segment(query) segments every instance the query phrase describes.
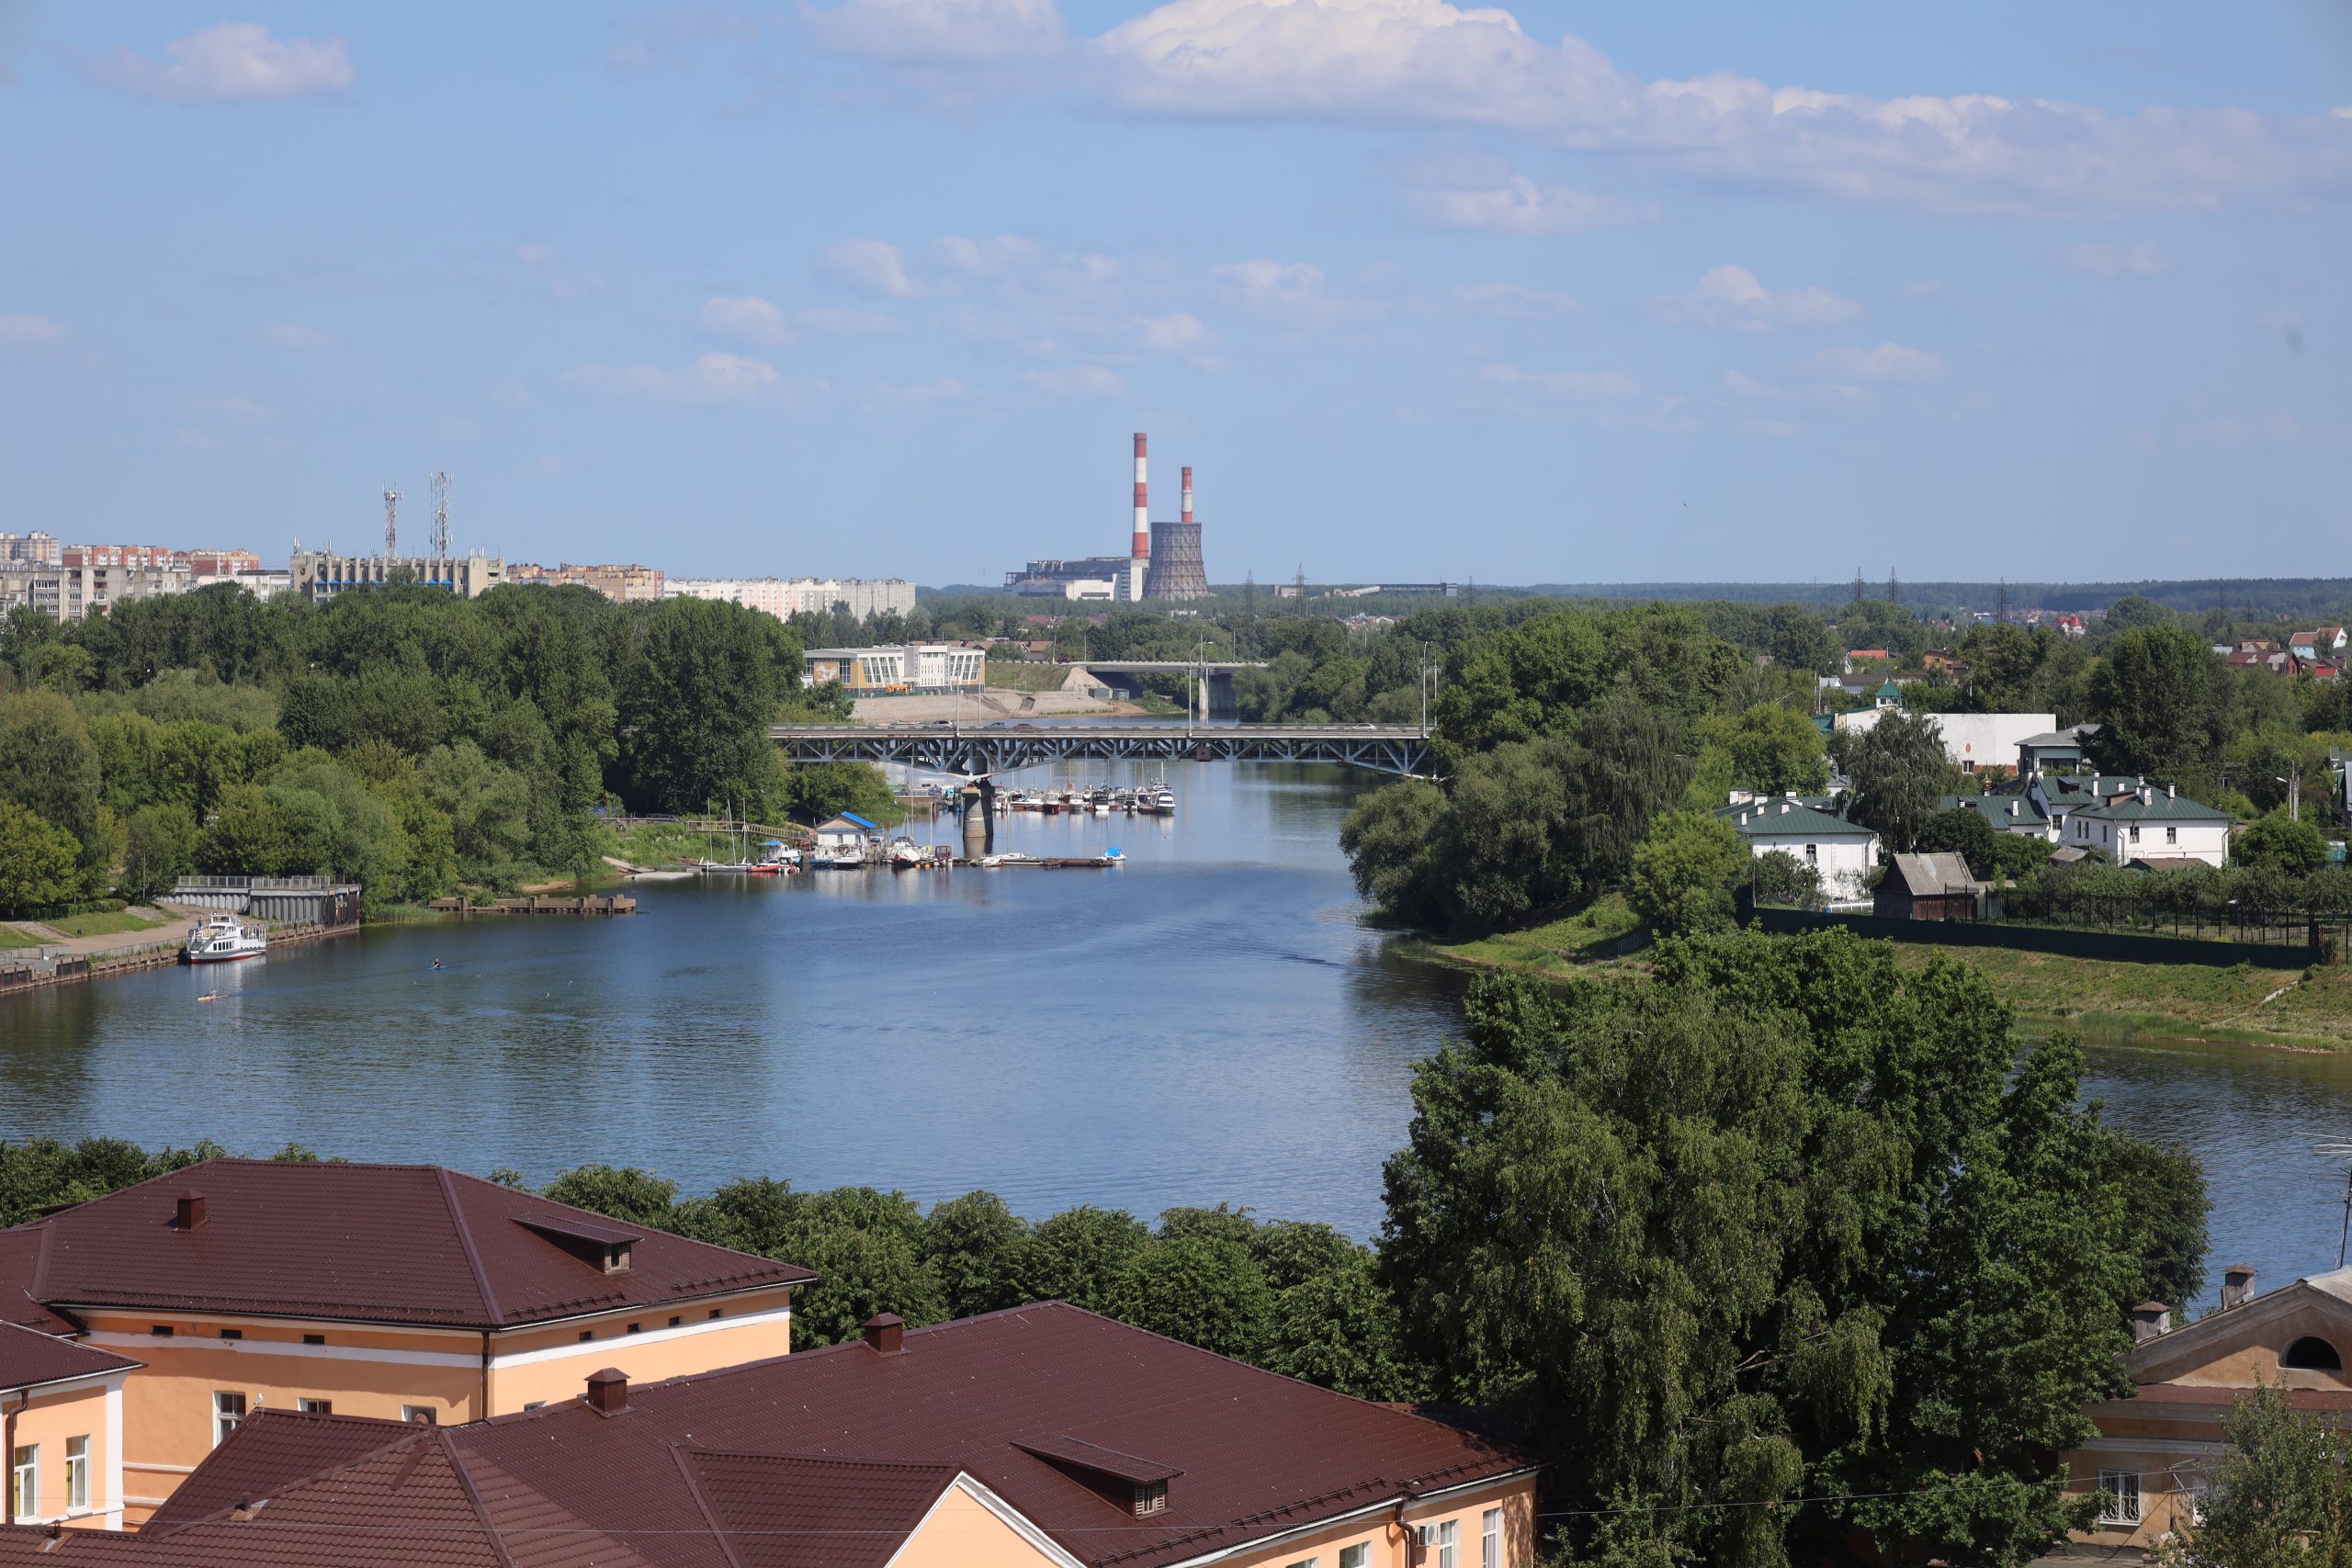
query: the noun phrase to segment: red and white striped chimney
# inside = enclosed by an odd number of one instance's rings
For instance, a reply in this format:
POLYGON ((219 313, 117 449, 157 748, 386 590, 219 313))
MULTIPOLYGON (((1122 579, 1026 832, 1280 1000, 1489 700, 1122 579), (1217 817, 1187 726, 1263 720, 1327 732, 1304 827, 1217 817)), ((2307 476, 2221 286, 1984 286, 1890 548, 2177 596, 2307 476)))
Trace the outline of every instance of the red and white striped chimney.
POLYGON ((1182 470, 1181 522, 1189 525, 1193 522, 1193 468, 1184 466, 1182 470))
POLYGON ((1147 433, 1136 432, 1134 436, 1134 515, 1131 557, 1136 560, 1147 559, 1150 552, 1150 540, 1148 513, 1146 460, 1147 447, 1147 433))

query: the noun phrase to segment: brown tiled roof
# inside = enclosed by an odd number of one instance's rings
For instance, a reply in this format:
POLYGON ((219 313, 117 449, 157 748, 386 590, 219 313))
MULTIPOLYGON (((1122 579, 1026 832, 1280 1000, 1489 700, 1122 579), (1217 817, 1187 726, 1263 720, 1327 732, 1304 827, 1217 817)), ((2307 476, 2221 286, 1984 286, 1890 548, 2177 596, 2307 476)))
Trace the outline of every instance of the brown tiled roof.
MULTIPOLYGON (((971 1476, 1080 1561, 1103 1568, 1160 1568, 1414 1496, 1522 1472, 1530 1462, 1512 1450, 1430 1420, 1300 1384, 1057 1303, 908 1331, 901 1352, 885 1356, 858 1341, 630 1390, 627 1408, 608 1416, 576 1400, 470 1426, 423 1430, 378 1422, 384 1446, 355 1460, 358 1425, 255 1418, 220 1447, 185 1484, 215 1500, 240 1491, 208 1473, 236 1474, 257 1486, 301 1463, 301 1437, 311 1432, 323 1474, 278 1487, 249 1520, 221 1511, 145 1540, 163 1554, 119 1558, 170 1568, 290 1568, 363 1562, 383 1568, 796 1568, 822 1562, 859 1568, 867 1559, 812 1554, 852 1517, 894 1543, 958 1471, 971 1476), (1046 1437, 1151 1461, 1171 1473, 1164 1512, 1144 1518, 1023 1446, 1046 1437)), ((25 1547, 0 1531, 0 1562, 25 1547)))
POLYGON ((56 1305, 241 1313, 420 1325, 502 1327, 814 1279, 799 1267, 656 1232, 637 1232, 594 1214, 437 1167, 219 1159, 131 1187, 0 1235, 0 1300, 56 1305), (185 1234, 173 1223, 176 1197, 189 1190, 205 1198, 203 1224, 185 1234), (602 1266, 600 1242, 633 1240, 631 1268, 608 1275, 602 1266))
POLYGON ((127 1371, 141 1366, 141 1362, 42 1331, 12 1324, 0 1323, 0 1393, 116 1371, 127 1371))
POLYGON ((241 1422, 232 1439, 220 1444, 141 1528, 149 1534, 165 1534, 255 1498, 273 1496, 293 1483, 324 1471, 343 1468, 389 1445, 416 1437, 419 1427, 384 1419, 266 1408, 254 1411, 241 1422))

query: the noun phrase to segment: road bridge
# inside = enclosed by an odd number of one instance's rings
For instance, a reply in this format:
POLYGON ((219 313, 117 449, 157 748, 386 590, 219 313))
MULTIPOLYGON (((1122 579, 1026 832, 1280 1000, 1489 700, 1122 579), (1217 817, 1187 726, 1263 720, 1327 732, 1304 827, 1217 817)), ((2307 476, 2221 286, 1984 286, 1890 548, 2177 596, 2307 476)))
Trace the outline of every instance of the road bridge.
POLYGON ((1072 761, 1243 761, 1339 763, 1402 777, 1428 773, 1428 737, 1418 725, 1209 725, 1064 722, 964 724, 942 723, 927 726, 805 725, 772 727, 770 733, 788 761, 895 763, 942 773, 978 778, 1072 761))
POLYGON ((1159 673, 1189 676, 1194 693, 1190 704, 1196 717, 1212 719, 1235 713, 1233 677, 1239 671, 1269 668, 1263 661, 1168 660, 1108 659, 1089 659, 1073 661, 1092 672, 1098 683, 1114 688, 1136 689, 1143 684, 1142 677, 1159 673))

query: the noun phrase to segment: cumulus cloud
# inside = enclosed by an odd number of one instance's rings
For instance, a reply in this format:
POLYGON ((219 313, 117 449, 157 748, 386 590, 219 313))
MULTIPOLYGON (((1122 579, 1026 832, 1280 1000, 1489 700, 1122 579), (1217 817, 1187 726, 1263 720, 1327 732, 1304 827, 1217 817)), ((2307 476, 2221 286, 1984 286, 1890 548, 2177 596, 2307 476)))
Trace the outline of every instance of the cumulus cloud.
POLYGON ((831 9, 807 9, 802 18, 809 38, 820 48, 841 54, 901 66, 930 67, 999 65, 1057 54, 1066 45, 1063 26, 1054 0, 849 0, 831 9))
POLYGON ((1267 257, 1212 267, 1211 276, 1221 283, 1229 302, 1261 318, 1300 329, 1329 327, 1355 317, 1375 313, 1377 308, 1373 302, 1342 299, 1330 292, 1325 272, 1310 263, 1281 263, 1267 257))
POLYGON ((1745 401, 1778 401, 1788 396, 1785 389, 1758 379, 1736 369, 1724 371, 1722 381, 1724 390, 1731 396, 1745 401))
POLYGON ((1688 292, 1650 300, 1647 310, 1658 319, 1668 322, 1748 332, 1763 332, 1776 327, 1835 325, 1855 320, 1864 313, 1862 305, 1822 287, 1806 287, 1775 290, 1766 288, 1751 271, 1728 264, 1708 270, 1688 292))
POLYGON ((186 103, 213 103, 340 93, 356 80, 345 39, 277 39, 261 24, 223 22, 167 44, 160 62, 125 50, 83 62, 85 73, 96 83, 139 98, 186 103))
POLYGON ((903 253, 897 245, 878 240, 859 239, 842 242, 828 247, 818 256, 819 274, 846 288, 881 298, 906 299, 918 298, 929 291, 907 273, 903 253))
POLYGON ((1620 400, 1636 396, 1641 389, 1633 379, 1618 370, 1533 372, 1504 362, 1487 365, 1480 371, 1481 379, 1490 383, 1527 389, 1565 400, 1586 402, 1620 400))
POLYGON ((944 237, 932 244, 930 251, 944 265, 972 277, 992 277, 1034 262, 1040 253, 1036 243, 1016 235, 1004 234, 978 240, 955 235, 944 237))
POLYGON ((1465 308, 1477 314, 1514 320, 1536 320, 1581 314, 1582 307, 1572 296, 1560 292, 1533 289, 1505 282, 1457 285, 1453 296, 1465 308))
POLYGON ((276 411, 239 395, 198 400, 195 406, 201 412, 238 423, 253 423, 265 422, 276 418, 276 411))
POLYGON ((1159 316, 1138 318, 1135 323, 1142 346, 1148 350, 1179 356, 1198 369, 1212 371, 1224 369, 1225 362, 1220 355, 1222 341, 1193 313, 1180 310, 1159 316))
POLYGON ((759 297, 742 296, 739 297, 712 297, 702 305, 698 317, 706 329, 719 334, 766 346, 783 346, 794 340, 783 311, 772 302, 759 297))
POLYGON ((277 347, 300 351, 314 351, 340 347, 341 340, 334 335, 295 323, 277 323, 263 329, 259 335, 264 342, 277 347))
POLYGON ((1945 372, 1945 363, 1935 354, 1886 341, 1873 347, 1843 346, 1823 352, 1806 362, 1805 369, 1817 378, 1827 381, 1923 383, 1939 379, 1945 372))
POLYGON ((841 308, 817 308, 797 312, 794 319, 796 324, 809 330, 841 335, 880 335, 903 331, 902 323, 888 314, 841 308))
POLYGON ((2104 243, 2086 243, 2061 246, 2056 253, 2061 265, 2068 271, 2083 276, 2110 278, 2125 276, 2151 276, 2169 271, 2170 262, 2154 243, 2144 241, 2128 248, 2104 243))
POLYGON ((1060 397, 1120 397, 1125 392, 1125 380, 1114 371, 1098 363, 1076 366, 1033 369, 1023 372, 1021 378, 1023 383, 1039 391, 1060 397))
POLYGON ((609 395, 635 397, 656 401, 705 404, 744 403, 753 401, 780 378, 773 367, 759 359, 719 352, 705 353, 684 371, 673 372, 649 364, 616 367, 599 365, 583 366, 568 372, 561 378, 566 383, 609 395))
POLYGON ((40 346, 62 343, 66 335, 62 327, 51 320, 36 314, 18 312, 0 312, 0 345, 16 346, 40 346))
POLYGON ((1526 235, 1568 234, 1652 220, 1657 216, 1655 207, 1637 209, 1611 196, 1584 192, 1559 186, 1544 186, 1526 175, 1514 175, 1498 187, 1487 189, 1422 190, 1412 195, 1412 206, 1422 221, 1435 227, 1526 235))
POLYGON ((1530 134, 1560 145, 1648 155, 1691 177, 1789 190, 1843 205, 1962 213, 2036 213, 2141 207, 2203 209, 2243 197, 2290 198, 2352 186, 2352 130, 2340 117, 2278 118, 2241 110, 2153 108, 2121 118, 2088 106, 1990 95, 1871 96, 1770 85, 1724 70, 1689 80, 1643 80, 1573 35, 1549 45, 1527 35, 1510 11, 1430 0, 1170 0, 1094 39, 1100 89, 1119 106, 1155 115, 1495 128, 1530 134))

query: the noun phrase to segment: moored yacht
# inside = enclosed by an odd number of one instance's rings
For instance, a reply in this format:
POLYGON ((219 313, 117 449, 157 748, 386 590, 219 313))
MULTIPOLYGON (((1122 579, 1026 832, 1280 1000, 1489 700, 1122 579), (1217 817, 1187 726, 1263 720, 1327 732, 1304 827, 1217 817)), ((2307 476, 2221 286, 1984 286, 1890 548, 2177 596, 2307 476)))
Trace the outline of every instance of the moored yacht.
POLYGON ((189 964, 232 961, 261 955, 266 949, 266 927, 247 926, 234 915, 223 913, 206 917, 189 934, 184 955, 189 964))

